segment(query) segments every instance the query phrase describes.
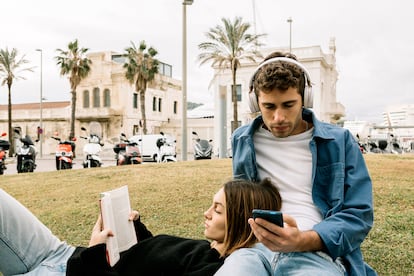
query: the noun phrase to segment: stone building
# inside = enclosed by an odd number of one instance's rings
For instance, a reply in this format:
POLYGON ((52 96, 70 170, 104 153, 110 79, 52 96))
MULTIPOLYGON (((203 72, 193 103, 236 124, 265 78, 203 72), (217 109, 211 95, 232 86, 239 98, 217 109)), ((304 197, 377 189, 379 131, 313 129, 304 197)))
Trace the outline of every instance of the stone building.
MULTIPOLYGON (((34 141, 38 151, 49 154, 53 153, 56 145, 56 141, 48 138, 56 134, 60 136, 69 134, 70 102, 68 101, 61 102, 42 102, 42 125, 40 122, 40 103, 33 103, 13 104, 12 109, 12 127, 23 136, 28 135, 34 141), (43 127, 43 133, 41 136, 39 130, 41 124, 43 127), (35 141, 42 138, 42 147, 40 142, 35 142, 35 141)), ((8 120, 7 105, 0 105, 0 132, 8 132, 8 120)), ((13 133, 16 140, 20 137, 13 133)), ((17 141, 15 145, 19 144, 17 141)))
MULTIPOLYGON (((91 74, 81 82, 77 89, 76 117, 79 128, 94 121, 100 122, 104 138, 110 139, 114 137, 119 137, 121 132, 125 133, 127 137, 138 134, 142 131, 140 124, 141 116, 139 97, 139 93, 135 91, 135 87, 125 77, 125 69, 122 67, 126 60, 122 55, 111 52, 100 52, 87 55, 92 61, 91 74)), ((181 119, 181 81, 172 78, 172 66, 164 63, 160 63, 159 72, 153 82, 149 83, 146 91, 145 98, 146 113, 148 134, 153 134, 158 133, 162 130, 165 132, 173 132, 173 123, 181 119)))
MULTIPOLYGON (((141 133, 142 130, 140 126, 141 115, 139 99, 139 94, 135 91, 135 87, 126 80, 123 66, 125 59, 122 55, 108 51, 88 54, 88 58, 92 60, 91 72, 87 78, 83 80, 77 88, 75 136, 85 135, 80 128, 85 127, 88 131, 92 125, 95 129, 97 125, 104 142, 104 151, 111 155, 113 145, 118 141, 121 133, 125 133, 128 137, 141 133)), ((14 104, 12 110, 13 128, 19 130, 22 135, 30 135, 34 141, 38 138, 38 128, 40 124, 40 111, 42 115, 42 146, 39 141, 36 146, 44 154, 48 155, 53 154, 57 142, 49 137, 57 134, 64 139, 69 136, 70 120, 70 102, 42 102, 42 109, 40 103, 14 104)), ((181 118, 181 81, 172 78, 172 66, 160 62, 159 72, 154 81, 148 84, 145 101, 148 134, 163 132, 177 136, 179 132, 176 127, 179 123, 181 118)), ((2 130, 7 128, 7 105, 0 105, 0 126, 2 130)), ((86 141, 78 138, 76 151, 78 155, 82 152, 83 145, 86 141)))

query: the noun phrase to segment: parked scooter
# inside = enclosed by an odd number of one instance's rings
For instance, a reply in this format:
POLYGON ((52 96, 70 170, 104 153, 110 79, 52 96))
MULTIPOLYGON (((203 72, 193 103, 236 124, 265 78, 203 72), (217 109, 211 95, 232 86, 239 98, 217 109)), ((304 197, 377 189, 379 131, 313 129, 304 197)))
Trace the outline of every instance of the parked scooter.
POLYGON ((137 143, 129 140, 127 139, 125 134, 121 132, 120 143, 116 144, 113 149, 116 154, 115 157, 117 166, 119 165, 140 164, 142 163, 142 157, 137 143))
MULTIPOLYGON (((100 153, 104 144, 101 141, 101 139, 97 134, 91 133, 86 137, 87 136, 80 136, 80 138, 88 140, 88 143, 84 145, 83 150, 84 156, 83 167, 86 168, 97 167, 101 167, 102 163, 100 156, 99 158, 99 153, 100 153)), ((80 129, 86 132, 87 130, 83 127, 80 129)))
POLYGON ((163 162, 175 162, 177 161, 173 145, 171 144, 176 141, 168 141, 163 132, 159 132, 162 136, 163 137, 157 139, 156 144, 156 145, 158 149, 157 161, 158 163, 163 162))
POLYGON ((33 142, 27 134, 24 138, 20 138, 21 143, 23 144, 18 150, 16 156, 17 154, 17 172, 19 173, 32 172, 35 170, 36 166, 35 160, 36 158, 36 149, 33 142))
POLYGON ((211 159, 212 157, 212 148, 211 142, 213 141, 212 139, 208 140, 204 139, 200 139, 197 133, 198 132, 193 131, 192 134, 196 137, 192 139, 195 141, 194 146, 194 158, 195 160, 206 159, 211 159))
POLYGON ((73 138, 73 141, 62 140, 62 139, 58 137, 52 136, 51 138, 56 139, 54 140, 60 141, 59 142, 56 148, 55 156, 56 164, 56 170, 72 169, 73 165, 74 151, 76 138, 73 138))
MULTIPOLYGON (((5 160, 7 155, 6 152, 7 151, 8 151, 10 147, 10 143, 6 140, 0 139, 0 175, 2 175, 4 174, 4 170, 8 169, 7 168, 5 164, 5 160)), ((1 137, 3 137, 7 135, 6 133, 2 133, 0 136, 1 137)))

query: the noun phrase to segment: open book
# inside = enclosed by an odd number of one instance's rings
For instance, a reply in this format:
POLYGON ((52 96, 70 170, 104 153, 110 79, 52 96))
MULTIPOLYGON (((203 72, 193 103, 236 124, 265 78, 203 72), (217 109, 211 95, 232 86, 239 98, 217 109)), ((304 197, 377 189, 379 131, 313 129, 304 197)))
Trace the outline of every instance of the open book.
POLYGON ((128 220, 131 211, 128 187, 126 185, 116 189, 101 193, 100 196, 100 206, 104 229, 111 229, 114 235, 113 237, 109 237, 107 241, 107 256, 109 264, 112 266, 120 259, 120 252, 127 250, 132 246, 137 243, 137 239, 133 222, 128 220))

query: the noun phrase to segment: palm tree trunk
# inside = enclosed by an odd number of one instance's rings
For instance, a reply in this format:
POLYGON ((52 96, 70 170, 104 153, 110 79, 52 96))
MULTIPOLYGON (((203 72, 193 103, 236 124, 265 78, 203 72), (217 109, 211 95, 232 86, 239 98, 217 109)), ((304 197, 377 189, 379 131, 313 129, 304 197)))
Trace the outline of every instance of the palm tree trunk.
POLYGON ((14 133, 12 130, 12 111, 11 92, 11 85, 8 84, 8 133, 10 146, 9 153, 9 157, 13 157, 14 153, 14 133))
MULTIPOLYGON (((143 131, 144 135, 147 134, 147 124, 146 119, 145 102, 145 94, 146 90, 145 88, 140 90, 140 100, 141 114, 143 126, 143 131)), ((146 87, 146 85, 142 87, 146 87)))
POLYGON ((69 141, 71 141, 75 136, 75 121, 76 103, 76 91, 74 88, 71 92, 72 96, 71 107, 71 117, 70 128, 69 141))
POLYGON ((232 88, 232 92, 233 110, 233 115, 232 134, 234 131, 238 126, 238 107, 237 96, 236 77, 236 71, 237 69, 232 66, 232 79, 233 83, 232 88))

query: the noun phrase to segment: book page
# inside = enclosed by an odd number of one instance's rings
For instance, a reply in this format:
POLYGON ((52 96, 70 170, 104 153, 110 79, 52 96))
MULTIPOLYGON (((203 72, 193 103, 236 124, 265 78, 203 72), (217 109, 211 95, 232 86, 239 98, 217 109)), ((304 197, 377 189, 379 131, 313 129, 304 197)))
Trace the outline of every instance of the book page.
POLYGON ((128 220, 131 210, 128 189, 126 185, 117 189, 101 193, 100 205, 104 229, 111 229, 115 236, 107 238, 107 255, 110 265, 112 266, 118 261, 120 257, 119 253, 128 249, 132 246, 137 243, 137 239, 133 222, 128 220))

